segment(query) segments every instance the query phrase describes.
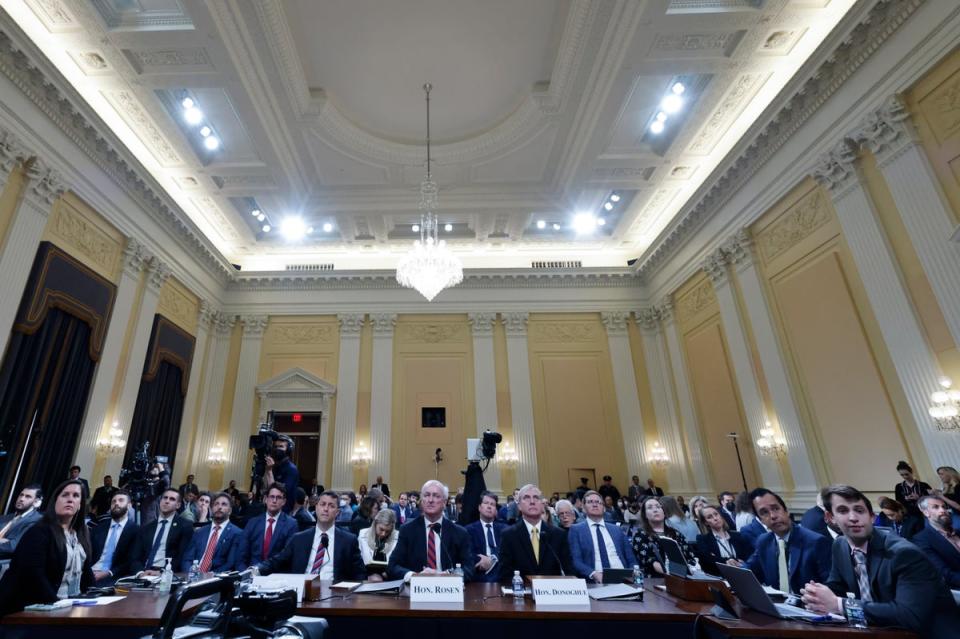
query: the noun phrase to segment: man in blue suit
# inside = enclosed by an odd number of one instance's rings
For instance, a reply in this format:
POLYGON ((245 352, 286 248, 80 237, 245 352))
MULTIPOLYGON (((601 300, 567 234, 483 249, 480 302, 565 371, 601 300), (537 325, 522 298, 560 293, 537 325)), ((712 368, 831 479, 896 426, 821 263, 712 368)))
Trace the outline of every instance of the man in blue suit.
POLYGON ((960 589, 960 538, 954 529, 951 510, 941 498, 933 495, 928 495, 920 498, 917 505, 926 518, 925 527, 912 536, 911 541, 920 548, 951 589, 960 589))
POLYGON ((281 551, 257 565, 261 574, 268 575, 274 572, 312 575, 326 581, 359 581, 365 578, 366 573, 356 536, 334 525, 339 511, 339 497, 334 491, 326 491, 320 494, 316 506, 317 525, 313 528, 294 534, 281 551))
POLYGON ((497 495, 485 490, 481 495, 481 501, 479 507, 479 520, 473 522, 465 527, 470 537, 472 551, 477 559, 475 580, 485 582, 498 582, 500 578, 498 555, 501 541, 501 533, 507 526, 503 522, 497 521, 498 505, 497 495))
POLYGON ((198 561, 202 572, 223 572, 237 569, 240 565, 243 533, 241 529, 228 521, 232 510, 232 500, 229 494, 222 492, 215 495, 211 504, 211 523, 196 530, 185 554, 181 568, 182 572, 188 572, 194 560, 198 561))
POLYGON ((265 496, 266 512, 248 521, 244 529, 241 550, 240 571, 251 565, 256 565, 280 552, 291 537, 299 531, 298 521, 283 511, 286 500, 286 487, 276 481, 269 488, 265 496))
POLYGON ((568 537, 570 552, 575 570, 579 576, 601 583, 603 579, 603 570, 608 568, 621 569, 629 569, 638 562, 625 536, 617 525, 604 522, 604 500, 597 491, 589 490, 584 494, 584 503, 587 519, 583 522, 571 526, 568 537))
POLYGON ((745 566, 753 571, 762 583, 785 592, 798 594, 808 581, 824 582, 830 576, 831 562, 831 539, 797 526, 793 526, 785 504, 779 495, 764 488, 757 488, 751 492, 750 496, 756 515, 770 531, 759 537, 754 554, 747 561, 745 566))
POLYGON ((740 534, 749 540, 751 544, 755 546, 760 537, 768 532, 768 529, 761 523, 760 519, 756 518, 751 523, 738 530, 740 534))
POLYGON ((404 492, 399 495, 397 503, 391 505, 390 508, 394 511, 397 518, 397 526, 398 528, 407 522, 419 516, 419 511, 411 499, 409 493, 404 492))

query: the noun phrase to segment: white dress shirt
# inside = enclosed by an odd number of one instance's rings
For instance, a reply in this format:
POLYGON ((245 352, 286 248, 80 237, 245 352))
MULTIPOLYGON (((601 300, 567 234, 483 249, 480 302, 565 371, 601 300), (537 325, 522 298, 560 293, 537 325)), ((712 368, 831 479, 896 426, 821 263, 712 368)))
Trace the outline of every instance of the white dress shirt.
POLYGON ((606 528, 605 522, 597 522, 588 518, 590 536, 593 547, 595 560, 594 565, 595 571, 602 571, 603 569, 596 534, 598 526, 604 541, 607 555, 611 569, 624 569, 623 560, 619 556, 611 536, 606 528))
MULTIPOLYGON (((436 552, 436 571, 441 572, 454 566, 444 567, 442 558, 443 554, 441 550, 441 535, 437 534, 434 539, 436 552)), ((435 522, 430 522, 425 516, 423 519, 425 527, 425 549, 429 547, 429 537, 431 533, 430 526, 435 523, 440 524, 442 533, 442 517, 435 522)))
POLYGON ((320 571, 318 576, 323 581, 332 581, 334 578, 334 568, 333 564, 335 543, 335 527, 331 526, 328 530, 321 530, 319 526, 315 526, 315 533, 309 557, 305 569, 305 574, 312 574, 313 565, 319 548, 321 543, 321 536, 326 533, 328 537, 328 544, 320 571))
MULTIPOLYGON (((160 534, 162 529, 162 536, 153 561, 153 566, 164 566, 167 558, 165 551, 168 537, 176 514, 175 512, 166 518, 161 518, 157 520, 157 528, 152 543, 156 543, 156 535, 160 534), (167 522, 165 526, 161 526, 162 520, 167 522)), ((149 570, 152 566, 146 566, 149 570)), ((179 570, 176 566, 173 570, 179 570)))

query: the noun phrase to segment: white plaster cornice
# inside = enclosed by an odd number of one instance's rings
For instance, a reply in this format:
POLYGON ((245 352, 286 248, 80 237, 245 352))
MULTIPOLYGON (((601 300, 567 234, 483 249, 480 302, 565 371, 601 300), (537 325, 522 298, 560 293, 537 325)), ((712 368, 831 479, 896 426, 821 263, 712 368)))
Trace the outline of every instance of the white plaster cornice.
POLYGON ((475 336, 492 336, 497 313, 487 312, 468 313, 468 321, 472 328, 472 334, 475 336))

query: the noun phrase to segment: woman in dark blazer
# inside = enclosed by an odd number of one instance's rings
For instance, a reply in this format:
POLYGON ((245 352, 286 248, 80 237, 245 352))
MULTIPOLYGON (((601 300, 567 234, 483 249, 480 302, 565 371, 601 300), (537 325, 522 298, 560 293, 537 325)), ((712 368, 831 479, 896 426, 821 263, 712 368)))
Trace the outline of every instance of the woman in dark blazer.
POLYGON ((748 538, 735 531, 730 531, 717 506, 706 505, 699 511, 708 531, 697 536, 696 543, 696 551, 704 570, 712 574, 720 574, 716 567, 716 563, 726 563, 731 559, 736 561, 737 565, 750 557, 754 550, 753 545, 748 538))
POLYGON ((42 518, 23 536, 14 553, 9 568, 0 581, 0 616, 23 610, 25 606, 37 603, 52 603, 62 597, 78 595, 93 584, 91 549, 85 519, 86 509, 82 484, 76 480, 67 480, 59 485, 53 493, 42 518))

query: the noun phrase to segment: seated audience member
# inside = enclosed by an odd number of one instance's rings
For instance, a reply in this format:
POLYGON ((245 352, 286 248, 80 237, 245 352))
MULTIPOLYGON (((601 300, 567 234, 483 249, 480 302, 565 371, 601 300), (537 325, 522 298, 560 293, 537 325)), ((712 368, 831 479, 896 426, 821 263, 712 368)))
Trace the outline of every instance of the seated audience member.
POLYGON ((805 528, 826 537, 835 538, 836 535, 831 535, 829 531, 825 517, 826 513, 823 503, 823 492, 830 487, 826 487, 817 495, 815 505, 805 511, 800 521, 800 525, 805 528))
POLYGON ((351 505, 352 498, 352 493, 341 493, 339 497, 339 509, 336 522, 341 523, 346 523, 348 527, 354 513, 354 510, 351 505))
POLYGON ((361 530, 358 536, 358 541, 363 562, 367 569, 370 581, 381 581, 386 571, 386 565, 397 543, 399 533, 396 526, 396 516, 394 511, 390 509, 385 509, 378 512, 374 518, 372 527, 361 530), (382 567, 375 566, 373 562, 382 563, 382 567))
POLYGON ((657 486, 652 478, 648 478, 647 482, 647 487, 644 491, 644 496, 664 497, 663 489, 657 486))
POLYGON ((121 490, 115 493, 111 501, 110 519, 97 525, 91 532, 92 568, 95 581, 99 584, 111 583, 116 579, 132 574, 137 559, 139 527, 133 520, 133 511, 129 494, 125 491, 121 490))
POLYGON ((386 484, 381 476, 377 476, 375 482, 371 485, 371 490, 378 490, 386 497, 390 498, 390 490, 388 484, 386 484))
POLYGON ((90 513, 95 518, 108 513, 113 494, 118 490, 113 484, 112 478, 109 474, 103 477, 103 485, 97 488, 94 492, 90 502, 90 513))
POLYGON ((920 481, 915 478, 913 468, 906 462, 902 460, 898 462, 896 469, 903 480, 895 486, 895 499, 906 507, 907 513, 921 518, 922 516, 917 505, 920 498, 930 493, 931 487, 924 482, 920 481))
POLYGON ((897 626, 916 632, 922 637, 953 638, 960 637, 960 613, 949 590, 922 551, 913 544, 899 537, 873 529, 872 503, 860 492, 851 486, 832 486, 824 504, 843 535, 832 542, 832 568, 828 580, 818 580, 805 584, 802 595, 807 608, 820 613, 843 614, 842 598, 849 592, 861 600, 868 626, 897 626))
POLYGON ((447 487, 437 480, 429 480, 423 486, 420 492, 421 515, 400 528, 397 544, 389 560, 387 576, 391 579, 407 579, 413 573, 442 573, 453 569, 457 563, 461 564, 467 582, 473 579, 475 563, 468 534, 465 529, 443 515, 449 495, 447 487))
POLYGON ((291 537, 299 531, 297 521, 283 511, 286 501, 285 486, 275 481, 267 491, 265 497, 266 512, 249 520, 243 532, 239 570, 243 570, 247 567, 257 565, 280 552, 291 537))
POLYGON ((295 504, 289 515, 296 521, 299 532, 312 529, 315 525, 315 517, 304 507, 307 499, 306 493, 302 488, 298 487, 295 491, 295 504))
POLYGON ((555 512, 557 521, 556 526, 565 531, 569 530, 571 526, 577 523, 577 513, 572 503, 566 499, 560 499, 555 506, 555 512))
POLYGON ((595 491, 588 491, 583 497, 588 521, 571 526, 568 536, 569 549, 575 571, 580 576, 598 583, 603 583, 603 570, 611 568, 618 569, 630 569, 637 561, 624 534, 619 527, 604 520, 604 510, 600 494, 595 491))
POLYGON ((924 520, 912 515, 908 515, 906 509, 899 501, 886 497, 882 497, 879 502, 881 512, 875 517, 874 526, 883 529, 887 529, 891 532, 905 539, 912 539, 915 533, 924 528, 924 520))
POLYGON ((198 497, 195 503, 195 517, 193 521, 194 528, 198 528, 209 524, 211 520, 211 507, 212 497, 209 492, 202 492, 198 497))
POLYGON ((517 569, 522 576, 533 575, 570 575, 574 573, 568 545, 568 535, 556 528, 543 524, 542 517, 544 507, 542 494, 539 488, 531 483, 518 490, 520 521, 503 531, 499 559, 501 563, 500 573, 501 581, 509 581, 517 569))
POLYGON ((29 484, 21 489, 14 506, 14 511, 0 518, 0 560, 11 558, 19 542, 27 530, 43 518, 40 511, 43 495, 40 484, 29 484))
POLYGON ((89 499, 90 493, 88 481, 80 476, 82 470, 80 466, 74 465, 69 468, 68 479, 79 481, 82 484, 84 492, 84 499, 89 499))
POLYGON ((365 570, 357 537, 345 530, 336 527, 335 522, 339 507, 339 497, 334 491, 326 491, 320 494, 317 504, 317 521, 314 529, 299 532, 292 537, 280 553, 257 565, 261 574, 284 573, 312 575, 326 581, 357 581, 365 579, 365 570))
POLYGON ((677 495, 675 498, 680 509, 684 514, 686 516, 690 517, 690 509, 682 495, 677 495))
POLYGON ((697 527, 700 534, 708 532, 708 528, 702 518, 701 512, 703 508, 710 504, 706 497, 698 495, 690 498, 689 518, 697 527))
POLYGON ((612 497, 610 495, 603 497, 604 503, 604 510, 603 517, 605 521, 612 524, 623 523, 622 511, 615 505, 612 497))
POLYGON ((736 531, 731 531, 725 518, 722 517, 720 507, 706 504, 701 511, 701 515, 707 528, 708 532, 698 536, 696 545, 697 553, 701 560, 704 570, 713 574, 718 574, 716 563, 724 563, 740 567, 752 554, 754 549, 750 541, 736 531))
POLYGON ((661 497, 659 501, 666 517, 666 524, 681 534, 687 542, 689 544, 695 543, 699 532, 699 530, 696 523, 686 517, 675 498, 671 496, 661 497))
POLYGON ((137 554, 131 569, 132 574, 145 570, 150 574, 159 574, 164 567, 167 559, 171 559, 171 568, 176 572, 182 567, 183 557, 194 534, 193 524, 178 514, 181 496, 179 491, 170 487, 161 494, 158 504, 159 510, 157 519, 140 528, 137 554))
POLYGON ((602 477, 603 483, 597 488, 597 492, 604 498, 604 503, 606 503, 606 497, 610 496, 614 504, 618 501, 621 495, 618 489, 612 483, 612 478, 609 474, 602 477))
POLYGON ((824 582, 829 575, 831 563, 830 539, 801 527, 793 525, 785 504, 780 496, 764 488, 757 488, 750 493, 757 516, 770 531, 760 536, 755 545, 755 551, 744 566, 751 569, 762 583, 781 591, 797 594, 808 581, 824 582))
POLYGON ((497 521, 498 503, 497 495, 485 490, 481 495, 480 503, 478 507, 479 519, 469 524, 465 527, 470 537, 472 553, 476 561, 475 566, 475 580, 486 582, 498 582, 500 575, 500 567, 498 557, 503 531, 508 527, 504 523, 497 521))
POLYGON ((239 567, 241 560, 243 531, 229 521, 232 509, 233 501, 228 493, 222 492, 214 495, 211 504, 211 523, 196 530, 183 559, 182 572, 188 572, 193 562, 198 560, 201 573, 235 570, 239 567))
POLYGON ((179 515, 192 524, 195 522, 197 513, 197 507, 196 503, 199 497, 199 491, 194 489, 188 489, 182 496, 182 509, 179 515))
POLYGON ((359 508, 354 514, 351 520, 349 529, 352 534, 358 535, 360 530, 371 527, 374 517, 379 513, 379 503, 375 496, 369 494, 361 500, 359 508))
POLYGON ((960 514, 960 474, 953 466, 940 466, 936 471, 942 483, 942 489, 935 489, 930 492, 941 498, 952 510, 954 514, 960 514))
POLYGON ((728 491, 723 491, 718 496, 720 507, 720 514, 728 524, 729 530, 733 531, 737 529, 736 520, 736 495, 728 491))
MULTIPOLYGON (((578 486, 574 488, 574 492, 578 499, 582 500, 585 493, 591 489, 589 485, 589 479, 586 477, 580 477, 578 486)), ((516 498, 516 489, 514 495, 516 498)))
POLYGON ((734 508, 734 517, 735 529, 755 541, 759 536, 767 531, 755 516, 750 498, 748 492, 742 491, 736 496, 734 508), (751 527, 752 524, 756 524, 755 526, 751 527))
POLYGON ((624 513, 624 523, 628 530, 628 534, 632 534, 632 530, 640 525, 640 518, 639 501, 631 501, 628 506, 626 511, 624 513))
POLYGON ((628 504, 636 501, 644 495, 644 488, 640 483, 639 476, 633 475, 631 478, 631 483, 628 488, 628 504))
POLYGON ((397 520, 397 527, 401 526, 412 519, 419 515, 414 505, 410 502, 408 493, 404 492, 398 496, 398 502, 389 506, 395 513, 397 520))
POLYGON ((188 474, 185 482, 179 486, 178 491, 181 495, 181 499, 185 499, 187 493, 192 491, 199 493, 199 489, 195 482, 195 476, 192 474, 188 474))
POLYGON ((960 589, 960 537, 954 529, 951 510, 942 498, 931 495, 920 498, 918 505, 926 520, 925 527, 912 536, 911 541, 921 549, 940 574, 951 589, 960 589))
POLYGON ((92 563, 88 529, 85 524, 86 511, 83 485, 77 480, 66 480, 51 493, 51 498, 41 518, 17 546, 8 569, 0 580, 0 616, 23 610, 25 606, 37 603, 53 603, 59 598, 78 595, 93 584, 92 563))
POLYGON ((633 538, 633 551, 641 567, 647 576, 661 576, 665 574, 665 563, 658 540, 659 537, 667 537, 675 541, 679 546, 688 564, 696 565, 696 558, 683 536, 665 523, 665 514, 658 499, 647 495, 640 504, 641 526, 633 538))
MULTIPOLYGON (((226 493, 230 496, 232 500, 239 500, 240 491, 236 484, 236 480, 230 480, 229 485, 222 492, 226 493)), ((233 504, 232 501, 231 508, 233 504)))

